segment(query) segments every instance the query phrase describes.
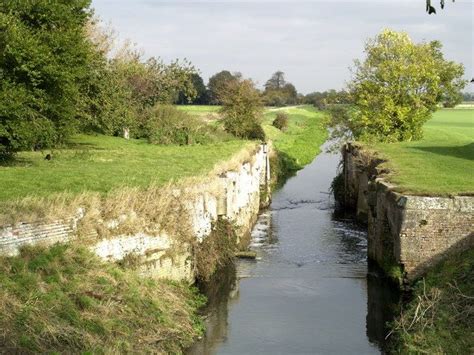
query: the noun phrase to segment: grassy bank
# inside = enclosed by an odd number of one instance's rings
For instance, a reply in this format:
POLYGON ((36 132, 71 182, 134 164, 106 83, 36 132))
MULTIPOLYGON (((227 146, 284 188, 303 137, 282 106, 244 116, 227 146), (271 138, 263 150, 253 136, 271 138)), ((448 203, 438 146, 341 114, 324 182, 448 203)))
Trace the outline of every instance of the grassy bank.
POLYGON ((387 179, 397 185, 400 192, 424 195, 474 195, 474 188, 472 181, 474 170, 474 110, 444 109, 435 113, 433 118, 424 127, 424 137, 421 141, 386 144, 378 144, 370 148, 375 149, 384 158, 389 161, 385 164, 391 172, 387 179))
POLYGON ((429 272, 426 277, 415 285, 412 300, 404 306, 401 315, 394 324, 394 341, 392 353, 435 354, 472 354, 474 350, 474 250, 470 250, 461 254, 451 257, 429 272))
POLYGON ((311 106, 297 106, 299 107, 284 108, 276 110, 267 110, 264 119, 263 126, 267 136, 273 143, 275 148, 282 156, 285 161, 286 169, 291 170, 296 170, 300 169, 311 162, 320 151, 321 146, 327 138, 327 130, 323 122, 324 114, 317 110, 311 106), (289 122, 287 130, 281 131, 271 125, 276 116, 277 112, 281 112, 286 113, 289 117, 289 122))
POLYGON ((70 192, 68 193, 96 192, 105 193, 121 187, 146 187, 152 184, 160 186, 170 181, 208 173, 215 165, 228 159, 242 148, 253 143, 237 140, 206 145, 182 146, 161 146, 148 144, 145 140, 126 140, 118 137, 81 135, 74 138, 68 148, 53 151, 53 160, 44 160, 45 152, 20 152, 15 162, 8 166, 0 166, 0 187, 0 201, 11 200, 29 196, 44 197, 57 193, 70 192))
POLYGON ((126 270, 114 264, 102 262, 85 248, 71 245, 58 245, 48 249, 36 248, 24 248, 19 257, 1 257, 0 262, 0 330, 0 346, 6 353, 130 353, 180 353, 181 349, 190 345, 194 338, 202 333, 202 324, 195 311, 203 304, 203 299, 187 285, 141 277, 134 270, 126 270))

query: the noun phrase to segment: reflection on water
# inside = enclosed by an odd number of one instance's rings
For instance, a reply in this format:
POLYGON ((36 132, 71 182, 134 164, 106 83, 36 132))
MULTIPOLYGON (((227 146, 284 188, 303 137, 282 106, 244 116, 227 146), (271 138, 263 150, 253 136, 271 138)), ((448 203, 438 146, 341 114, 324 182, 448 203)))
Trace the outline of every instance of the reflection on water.
POLYGON ((332 179, 336 174, 339 156, 322 153, 308 166, 286 182, 284 186, 274 194, 270 209, 261 214, 253 231, 251 247, 258 255, 257 261, 238 261, 234 269, 228 269, 218 275, 215 281, 201 288, 211 300, 206 310, 208 330, 204 338, 189 350, 189 354, 362 354, 379 353, 386 333, 383 323, 390 318, 390 311, 386 306, 393 295, 373 272, 367 278, 367 239, 365 230, 355 225, 351 219, 333 215, 334 205, 328 190, 332 179))

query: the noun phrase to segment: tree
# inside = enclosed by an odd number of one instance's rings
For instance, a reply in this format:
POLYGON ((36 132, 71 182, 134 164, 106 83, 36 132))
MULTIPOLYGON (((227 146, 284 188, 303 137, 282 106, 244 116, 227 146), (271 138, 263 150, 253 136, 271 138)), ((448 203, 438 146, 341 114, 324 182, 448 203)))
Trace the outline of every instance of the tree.
POLYGON ((53 1, 39 0, 35 1, 4 1, 0 3, 0 156, 7 156, 21 149, 40 149, 64 142, 76 129, 79 124, 78 116, 84 106, 85 94, 91 75, 89 61, 93 49, 83 29, 91 15, 90 0, 53 1))
POLYGON ((356 139, 368 141, 407 141, 420 139, 422 135, 422 127, 425 122, 430 119, 438 104, 447 96, 451 97, 454 93, 461 90, 467 83, 461 79, 465 70, 462 65, 444 59, 441 49, 441 44, 437 41, 417 44, 413 43, 406 33, 389 30, 383 30, 375 39, 369 40, 365 47, 366 56, 365 62, 355 61, 354 77, 349 85, 350 93, 355 105, 350 119, 343 122, 352 133, 356 139))
POLYGON ((180 91, 178 97, 177 104, 196 104, 203 105, 208 104, 209 100, 208 97, 208 93, 206 87, 202 78, 199 74, 196 73, 191 75, 191 81, 196 94, 195 98, 190 99, 184 91, 180 91))
POLYGON ((293 105, 298 102, 298 94, 296 89, 294 85, 290 83, 285 81, 285 74, 281 71, 276 71, 272 76, 266 83, 264 92, 263 99, 266 105, 271 106, 277 106, 293 105))
POLYGON ((261 126, 261 121, 263 113, 263 105, 261 100, 261 96, 259 92, 252 81, 248 80, 236 80, 228 82, 223 92, 220 97, 223 106, 221 110, 225 130, 235 136, 240 138, 265 140, 265 134, 261 126))
POLYGON ((276 71, 272 76, 266 83, 265 86, 265 90, 268 91, 274 90, 278 90, 282 89, 285 85, 286 84, 284 72, 280 71, 276 71))
POLYGON ((229 84, 238 80, 241 74, 238 73, 233 75, 228 70, 224 70, 210 77, 208 84, 209 99, 211 104, 217 105, 221 104, 220 98, 226 89, 229 84))

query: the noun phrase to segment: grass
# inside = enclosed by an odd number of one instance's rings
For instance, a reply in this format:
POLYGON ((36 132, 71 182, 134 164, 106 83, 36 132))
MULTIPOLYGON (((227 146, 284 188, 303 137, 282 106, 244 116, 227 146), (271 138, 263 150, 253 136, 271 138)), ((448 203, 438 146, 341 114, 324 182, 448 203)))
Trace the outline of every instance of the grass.
POLYGON ((198 115, 204 115, 212 113, 216 113, 220 110, 221 106, 205 105, 178 105, 177 108, 188 113, 198 115))
POLYGON ((421 141, 386 144, 377 144, 371 148, 379 152, 382 157, 389 161, 385 164, 390 170, 387 180, 397 185, 397 190, 404 193, 410 193, 420 195, 474 195, 473 179, 474 173, 474 110, 444 109, 435 113, 432 120, 428 121, 424 128, 424 137, 421 141))
POLYGON ((13 165, 0 167, 0 201, 19 199, 27 196, 46 197, 56 193, 66 192, 75 194, 87 191, 105 193, 121 187, 146 187, 152 184, 159 186, 171 181, 185 177, 207 174, 218 163, 228 159, 242 148, 252 143, 237 140, 207 145, 179 146, 164 146, 150 145, 144 140, 126 140, 117 137, 80 135, 74 138, 69 148, 55 151, 51 161, 44 160, 45 153, 35 152, 23 152, 18 154, 18 159, 13 165))
POLYGON ((265 114, 263 126, 267 136, 273 142, 274 146, 286 161, 287 169, 292 170, 297 170, 310 163, 320 151, 320 148, 327 138, 327 131, 324 123, 324 114, 317 110, 311 106, 300 106, 296 107, 284 108, 277 110, 268 110, 265 114), (272 125, 272 123, 276 116, 277 112, 283 112, 289 115, 288 128, 283 132, 272 125))
POLYGON ((162 280, 158 281, 141 276, 136 271, 123 269, 116 264, 102 262, 84 247, 62 244, 47 249, 30 247, 22 250, 18 257, 0 257, 0 330, 0 346, 5 353, 131 353, 181 353, 182 349, 190 345, 195 338, 202 334, 203 326, 196 310, 205 303, 202 296, 198 296, 197 291, 187 285, 162 280))
POLYGON ((426 277, 418 282, 414 288, 412 301, 405 305, 400 316, 393 325, 394 329, 394 340, 393 353, 428 354, 472 354, 474 350, 474 250, 468 250, 463 253, 452 256, 430 271, 426 277))

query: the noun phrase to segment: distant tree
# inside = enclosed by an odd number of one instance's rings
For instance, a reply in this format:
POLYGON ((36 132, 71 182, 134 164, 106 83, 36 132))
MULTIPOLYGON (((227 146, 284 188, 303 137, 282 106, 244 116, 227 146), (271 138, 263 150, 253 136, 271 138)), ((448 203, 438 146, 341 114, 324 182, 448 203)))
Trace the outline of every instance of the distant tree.
POLYGON ((298 94, 296 89, 294 85, 285 81, 285 74, 281 71, 276 71, 272 76, 265 84, 265 89, 263 94, 263 98, 265 105, 270 106, 278 106, 293 105, 298 103, 298 94))
POLYGON ((235 75, 226 70, 224 70, 210 77, 208 84, 208 90, 209 100, 210 104, 218 105, 222 103, 220 99, 226 88, 230 83, 238 80, 240 75, 239 72, 235 75))
POLYGON ((265 140, 265 134, 261 126, 261 121, 263 113, 263 106, 260 93, 255 87, 254 83, 250 80, 240 80, 229 81, 220 97, 220 101, 223 105, 221 110, 223 118, 224 129, 231 134, 239 138, 265 140))
POLYGON ((272 76, 266 83, 265 85, 265 89, 266 91, 279 90, 283 88, 286 85, 285 76, 284 72, 280 71, 276 71, 272 76))
POLYGON ((207 89, 202 78, 199 74, 196 73, 191 75, 191 81, 196 94, 194 98, 192 98, 183 91, 180 91, 176 103, 181 105, 188 104, 197 104, 201 105, 208 104, 208 94, 207 89))
POLYGON ((386 141, 391 142, 416 140, 422 138, 422 127, 446 96, 450 97, 465 86, 466 82, 462 80, 464 69, 462 65, 454 62, 445 60, 441 51, 441 44, 437 41, 417 44, 413 43, 406 33, 401 33, 390 30, 383 30, 376 38, 369 41, 366 45, 365 50, 367 57, 364 62, 356 61, 355 66, 355 74, 349 85, 350 93, 355 105, 350 120, 336 123, 346 125, 356 139, 368 141, 386 141))

